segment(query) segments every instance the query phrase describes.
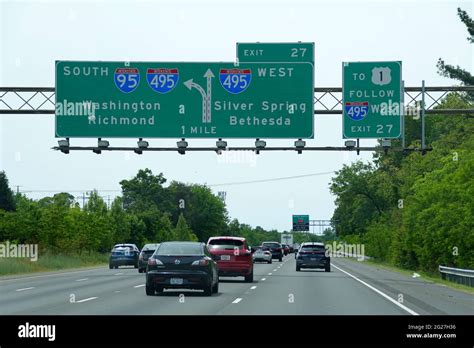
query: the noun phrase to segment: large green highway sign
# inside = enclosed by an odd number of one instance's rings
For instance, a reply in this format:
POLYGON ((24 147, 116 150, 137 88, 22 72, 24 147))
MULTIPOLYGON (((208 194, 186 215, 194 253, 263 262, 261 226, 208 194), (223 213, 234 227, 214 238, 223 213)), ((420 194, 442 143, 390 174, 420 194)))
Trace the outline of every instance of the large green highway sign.
POLYGON ((295 231, 309 231, 309 215, 293 215, 292 218, 292 226, 293 224, 292 230, 295 231))
POLYGON ((77 137, 210 138, 313 138, 313 64, 303 62, 287 63, 235 63, 111 62, 57 61, 56 66, 56 137, 77 137))
POLYGON ((314 65, 314 42, 276 43, 261 43, 257 42, 255 43, 237 43, 237 57, 239 62, 308 62, 314 65))
POLYGON ((402 87, 402 62, 353 62, 343 63, 343 138, 399 138, 401 134, 401 116, 403 112, 402 98, 403 94, 402 87))

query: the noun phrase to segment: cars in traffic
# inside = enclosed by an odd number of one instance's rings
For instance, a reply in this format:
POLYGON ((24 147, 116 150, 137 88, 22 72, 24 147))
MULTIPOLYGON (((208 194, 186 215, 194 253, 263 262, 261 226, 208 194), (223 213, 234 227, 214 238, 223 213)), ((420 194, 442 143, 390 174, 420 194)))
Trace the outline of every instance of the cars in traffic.
POLYGON ((153 254, 160 244, 158 243, 152 243, 148 244, 145 244, 140 252, 138 260, 138 272, 141 273, 145 272, 149 257, 153 255, 153 254))
POLYGON ((256 247, 254 252, 253 255, 253 259, 254 263, 257 262, 266 262, 269 264, 273 263, 272 262, 272 255, 271 251, 267 248, 263 247, 256 247))
POLYGON ((275 242, 269 241, 267 242, 263 242, 261 246, 264 247, 268 248, 271 251, 273 260, 274 259, 278 259, 281 262, 283 258, 284 254, 284 251, 282 246, 279 242, 275 242))
POLYGON ((116 244, 111 251, 109 258, 109 269, 117 268, 120 266, 133 266, 138 269, 139 248, 134 244, 130 244, 124 243, 122 244, 116 244))
POLYGON ((162 242, 154 253, 148 260, 145 286, 146 294, 150 296, 161 293, 166 289, 199 289, 204 291, 204 295, 210 296, 214 293, 218 293, 219 286, 218 265, 213 259, 206 244, 198 242, 162 242))
POLYGON ((247 244, 245 238, 228 236, 209 237, 207 245, 214 261, 217 261, 219 276, 228 276, 232 277, 239 276, 243 276, 246 282, 253 282, 254 272, 252 253, 251 249, 247 244))
POLYGON ((326 251, 324 243, 308 242, 304 242, 301 246, 296 256, 296 271, 299 271, 304 268, 321 268, 325 269, 325 272, 330 272, 331 268, 330 263, 330 257, 326 255, 326 251))

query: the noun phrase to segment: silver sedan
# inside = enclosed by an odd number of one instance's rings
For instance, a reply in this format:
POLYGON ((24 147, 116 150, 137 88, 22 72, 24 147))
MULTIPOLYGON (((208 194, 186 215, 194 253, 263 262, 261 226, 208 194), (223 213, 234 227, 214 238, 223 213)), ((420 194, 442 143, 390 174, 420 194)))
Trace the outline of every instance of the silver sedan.
POLYGON ((272 255, 270 250, 266 248, 258 247, 253 254, 253 261, 256 262, 266 262, 270 264, 272 263, 272 255))

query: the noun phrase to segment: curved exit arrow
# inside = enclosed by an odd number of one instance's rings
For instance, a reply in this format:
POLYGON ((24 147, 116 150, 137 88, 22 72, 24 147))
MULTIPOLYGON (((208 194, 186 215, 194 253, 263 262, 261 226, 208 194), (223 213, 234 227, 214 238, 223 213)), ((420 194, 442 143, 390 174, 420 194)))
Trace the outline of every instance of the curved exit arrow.
POLYGON ((211 111, 212 89, 212 80, 215 76, 209 68, 203 76, 206 78, 207 86, 206 84, 207 94, 203 87, 193 81, 193 79, 188 80, 183 83, 190 91, 193 88, 197 89, 200 93, 202 97, 202 123, 211 123, 211 111))

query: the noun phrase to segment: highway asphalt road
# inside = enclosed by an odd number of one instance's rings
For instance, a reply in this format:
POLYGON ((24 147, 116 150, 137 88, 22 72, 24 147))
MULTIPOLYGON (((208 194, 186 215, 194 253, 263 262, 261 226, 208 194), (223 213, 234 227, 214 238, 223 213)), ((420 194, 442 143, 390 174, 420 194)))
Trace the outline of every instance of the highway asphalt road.
POLYGON ((296 273, 294 255, 288 255, 281 263, 274 260, 273 264, 255 264, 255 280, 252 284, 243 282, 243 278, 221 278, 219 293, 207 298, 199 291, 176 291, 166 290, 163 295, 145 296, 145 275, 132 268, 109 269, 104 267, 62 272, 58 272, 0 278, 0 315, 87 315, 91 314, 144 315, 154 314, 165 315, 180 314, 259 315, 306 315, 443 315, 447 314, 474 315, 474 296, 442 285, 380 269, 367 263, 341 258, 332 258, 332 270, 329 274, 321 270, 304 270, 296 273))

